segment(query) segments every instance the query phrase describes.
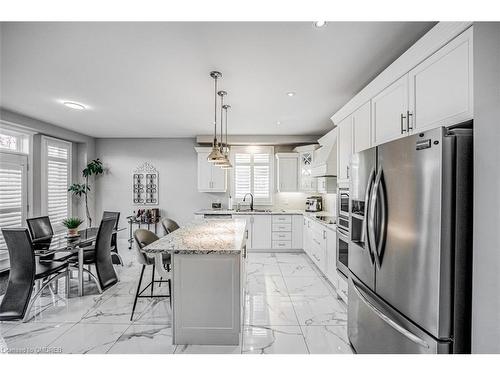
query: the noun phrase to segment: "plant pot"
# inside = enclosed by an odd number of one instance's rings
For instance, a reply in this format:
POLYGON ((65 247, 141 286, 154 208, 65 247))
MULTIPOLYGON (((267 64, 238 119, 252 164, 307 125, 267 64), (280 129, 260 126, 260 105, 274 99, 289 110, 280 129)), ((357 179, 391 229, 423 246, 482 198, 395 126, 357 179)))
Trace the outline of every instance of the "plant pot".
POLYGON ((69 237, 75 236, 78 235, 78 229, 76 228, 72 229, 68 229, 67 233, 69 237))

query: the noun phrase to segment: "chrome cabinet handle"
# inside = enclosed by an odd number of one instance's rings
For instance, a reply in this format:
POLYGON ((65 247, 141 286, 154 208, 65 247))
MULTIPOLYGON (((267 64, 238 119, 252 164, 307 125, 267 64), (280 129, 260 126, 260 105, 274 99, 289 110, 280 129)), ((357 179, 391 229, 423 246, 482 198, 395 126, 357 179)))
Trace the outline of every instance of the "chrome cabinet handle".
POLYGON ((323 239, 326 239, 326 231, 323 231, 323 239))
POLYGON ((351 177, 349 175, 349 171, 350 169, 348 165, 346 168, 347 178, 351 177))
POLYGON ((405 117, 403 113, 401 115, 401 134, 403 134, 407 131, 406 130, 404 127, 404 119, 406 119, 406 115, 405 117))
POLYGON ((398 324, 379 310, 379 309, 364 297, 361 292, 353 281, 354 290, 359 298, 381 319, 394 329, 400 333, 413 342, 428 349, 430 345, 424 340, 414 334, 398 324))
POLYGON ((408 111, 407 112, 407 131, 413 130, 413 128, 414 127, 410 126, 410 117, 414 115, 408 111))

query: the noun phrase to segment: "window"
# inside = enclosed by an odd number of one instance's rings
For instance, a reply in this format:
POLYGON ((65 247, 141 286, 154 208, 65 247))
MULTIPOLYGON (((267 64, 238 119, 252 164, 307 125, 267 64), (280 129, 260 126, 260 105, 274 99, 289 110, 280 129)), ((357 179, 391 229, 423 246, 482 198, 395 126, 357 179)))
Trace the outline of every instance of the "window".
POLYGON ((254 196, 254 203, 258 205, 268 205, 272 204, 273 196, 272 192, 273 162, 273 147, 264 147, 250 146, 246 147, 238 146, 231 147, 231 154, 233 166, 233 174, 232 189, 234 197, 237 201, 241 201, 244 197, 246 193, 252 193, 254 196))
POLYGON ((71 143, 48 137, 42 137, 42 212, 50 217, 52 224, 56 226, 64 219, 71 215, 71 197, 68 189, 71 182, 71 143))
POLYGON ((28 149, 29 135, 13 130, 9 128, 6 128, 2 122, 0 129, 0 151, 7 151, 28 153, 28 149))
MULTIPOLYGON (((27 213, 27 167, 28 159, 27 155, 0 152, 0 228, 15 227, 19 227, 24 226, 27 213)), ((0 233, 0 271, 5 270, 9 265, 7 247, 1 232, 0 233)))

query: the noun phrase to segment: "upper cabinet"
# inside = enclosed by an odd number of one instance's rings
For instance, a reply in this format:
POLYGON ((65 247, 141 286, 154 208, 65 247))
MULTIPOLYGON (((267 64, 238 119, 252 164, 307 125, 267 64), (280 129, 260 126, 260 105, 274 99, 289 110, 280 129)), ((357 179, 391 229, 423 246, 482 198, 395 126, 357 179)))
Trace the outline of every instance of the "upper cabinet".
POLYGON ((226 192, 227 186, 227 171, 208 162, 207 158, 212 148, 202 147, 195 147, 198 154, 197 160, 198 160, 197 166, 198 170, 198 192, 226 192))
POLYGON ((350 154, 400 138, 437 127, 453 125, 473 119, 473 27, 468 22, 448 22, 438 24, 363 89, 332 117, 332 121, 338 126, 338 169, 339 182, 348 179, 350 154))
POLYGON ((473 118, 473 50, 472 45, 473 41, 472 28, 470 28, 449 43, 409 72, 409 95, 410 131, 419 132, 441 126, 450 126, 473 118))
POLYGON ((297 192, 298 188, 299 154, 295 153, 276 153, 277 165, 277 192, 297 192))
POLYGON ((408 76, 405 75, 392 84, 372 99, 371 103, 372 113, 372 122, 373 144, 376 145, 404 136, 406 132, 406 123, 408 108, 408 76))
POLYGON ((315 161, 315 151, 318 147, 318 145, 307 145, 305 146, 300 146, 295 148, 294 151, 298 153, 299 157, 299 173, 298 177, 299 191, 304 192, 316 192, 317 187, 316 180, 313 176, 313 165, 315 161))
POLYGON ((349 175, 350 161, 352 156, 353 150, 353 146, 352 115, 346 118, 339 123, 338 126, 337 150, 338 154, 337 161, 337 176, 338 182, 344 182, 349 179, 349 175))
POLYGON ((354 153, 362 151, 367 149, 371 147, 371 110, 370 101, 368 101, 354 112, 352 116, 353 136, 353 149, 354 153))

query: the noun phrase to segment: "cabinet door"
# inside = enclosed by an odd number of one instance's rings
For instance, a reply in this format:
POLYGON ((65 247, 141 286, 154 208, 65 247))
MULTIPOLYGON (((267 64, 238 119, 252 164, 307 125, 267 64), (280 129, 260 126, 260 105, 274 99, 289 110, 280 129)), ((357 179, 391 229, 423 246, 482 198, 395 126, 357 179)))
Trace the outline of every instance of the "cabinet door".
POLYGON ((282 157, 278 159, 278 168, 279 172, 278 181, 278 192, 296 192, 298 189, 298 159, 293 157, 282 157))
POLYGON ((223 169, 215 165, 212 165, 211 173, 211 177, 212 185, 211 191, 218 192, 225 192, 226 190, 226 170, 223 169))
POLYGON ((207 160, 208 153, 204 153, 198 152, 198 190, 202 192, 205 191, 210 191, 212 188, 212 170, 213 166, 207 160))
MULTIPOLYGON (((348 180, 349 176, 350 161, 352 154, 352 116, 348 116, 348 117, 340 122, 338 126, 338 140, 337 144, 338 154, 338 167, 337 174, 339 180, 348 180)), ((320 189, 318 186, 318 191, 320 189)))
POLYGON ((303 247, 305 252, 310 256, 311 256, 311 241, 312 243, 311 236, 311 230, 310 228, 311 220, 307 218, 304 218, 304 222, 303 241, 303 247))
POLYGON ((306 152, 301 152, 299 161, 300 167, 299 180, 299 190, 305 192, 314 192, 316 189, 315 184, 315 180, 312 176, 312 166, 314 155, 314 151, 308 151, 306 152))
POLYGON ((353 113, 353 152, 356 153, 367 149, 371 147, 371 105, 370 100, 353 113))
POLYGON ((394 139, 402 137, 407 134, 407 125, 406 120, 408 108, 408 75, 406 74, 388 87, 372 99, 371 103, 372 107, 372 123, 373 145, 378 145, 394 139))
POLYGON ((252 245, 252 219, 252 215, 235 215, 232 217, 239 219, 246 220, 247 224, 246 229, 246 238, 247 236, 246 242, 246 246, 249 250, 253 248, 252 245))
POLYGON ((450 126, 473 118, 473 67, 472 28, 464 32, 419 65, 409 73, 410 85, 410 126, 413 132, 418 132, 441 126, 450 126))
POLYGON ((292 248, 295 249, 302 249, 303 247, 303 219, 302 215, 293 215, 292 218, 292 248))
POLYGON ((318 193, 326 193, 327 191, 327 185, 326 187, 327 182, 326 177, 318 177, 317 180, 317 189, 318 193))
POLYGON ((337 241, 336 234, 335 230, 327 229, 326 248, 326 275, 330 282, 335 286, 337 285, 336 259, 336 251, 337 241))
POLYGON ((253 224, 252 233, 252 249, 272 249, 272 215, 252 215, 253 224))

